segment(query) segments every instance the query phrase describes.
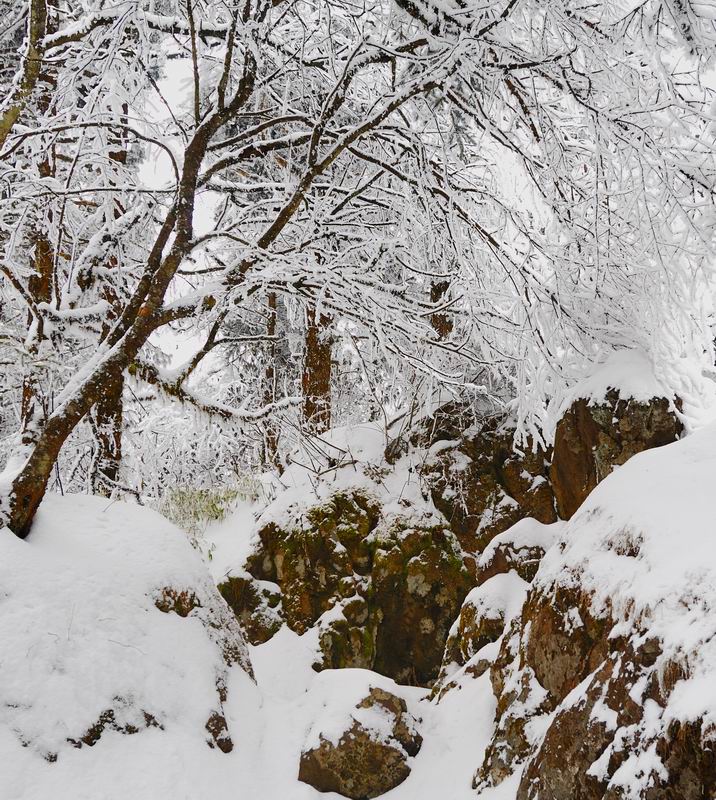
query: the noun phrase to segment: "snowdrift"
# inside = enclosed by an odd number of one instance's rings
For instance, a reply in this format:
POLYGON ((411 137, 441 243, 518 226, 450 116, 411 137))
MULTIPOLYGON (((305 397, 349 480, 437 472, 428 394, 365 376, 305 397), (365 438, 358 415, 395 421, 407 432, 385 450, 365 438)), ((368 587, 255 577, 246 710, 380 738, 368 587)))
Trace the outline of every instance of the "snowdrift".
POLYGON ((3 528, 0 537, 0 798, 119 798, 203 797, 196 781, 202 770, 220 769, 244 723, 240 709, 256 694, 247 651, 239 626, 216 591, 200 556, 193 550, 184 534, 152 510, 86 496, 46 497, 30 536, 24 542, 3 528))

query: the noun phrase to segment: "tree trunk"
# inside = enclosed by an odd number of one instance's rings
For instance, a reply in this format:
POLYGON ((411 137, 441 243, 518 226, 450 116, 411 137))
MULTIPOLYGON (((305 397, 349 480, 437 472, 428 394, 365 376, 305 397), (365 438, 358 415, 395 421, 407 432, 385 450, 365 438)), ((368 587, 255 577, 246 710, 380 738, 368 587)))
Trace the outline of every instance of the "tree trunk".
MULTIPOLYGON (((276 401, 276 364, 277 350, 275 341, 271 341, 268 346, 267 361, 264 379, 264 395, 263 399, 264 405, 268 405, 276 401)), ((278 431, 274 421, 268 420, 264 436, 264 462, 281 470, 281 466, 278 456, 278 431)), ((268 312, 267 328, 266 332, 269 337, 275 337, 277 329, 277 297, 275 293, 270 293, 267 298, 268 312)))
MULTIPOLYGON (((430 318, 431 324, 440 339, 447 339, 453 331, 453 322, 450 316, 443 312, 437 312, 432 314, 430 318)), ((448 292, 450 288, 450 281, 446 280, 432 283, 430 293, 431 304, 438 305, 446 301, 448 292)))
MULTIPOLYGON (((91 486, 94 493, 111 496, 117 487, 122 459, 124 373, 120 372, 117 378, 103 386, 93 412, 93 422, 96 451, 91 470, 91 486)), ((102 294, 103 298, 113 310, 103 328, 102 340, 106 339, 111 329, 111 324, 121 311, 121 305, 115 292, 111 285, 104 287, 102 294)), ((124 165, 127 159, 127 150, 126 135, 112 134, 110 138, 110 144, 118 148, 109 152, 109 159, 124 165)), ((117 220, 126 210, 115 200, 114 216, 117 220)), ((119 265, 116 256, 112 255, 108 260, 108 268, 117 269, 119 265)), ((122 121, 126 123, 128 108, 124 103, 122 121)))
POLYGON ((44 496, 51 473, 63 445, 78 424, 100 397, 105 385, 116 385, 122 374, 121 361, 127 356, 120 352, 110 359, 87 380, 75 396, 47 418, 42 430, 36 430, 32 442, 27 442, 23 449, 26 456, 23 465, 12 475, 10 487, 0 486, 0 512, 8 527, 20 538, 25 538, 29 532, 36 512, 44 496))
POLYGON ((91 483, 93 493, 111 496, 118 486, 122 455, 123 411, 123 397, 124 375, 120 372, 117 378, 103 386, 93 411, 96 451, 92 466, 91 483))
POLYGON ((307 431, 312 434, 320 434, 329 429, 331 422, 331 361, 332 341, 327 329, 331 321, 329 317, 321 314, 317 320, 315 309, 307 309, 307 325, 302 379, 303 397, 303 418, 307 431))
MULTIPOLYGON (((42 61, 40 46, 45 35, 53 33, 57 26, 56 14, 49 14, 45 0, 32 0, 30 4, 26 44, 28 48, 20 84, 27 80, 26 92, 19 97, 16 109, 8 108, 0 125, 0 144, 4 142, 18 118, 27 100, 38 82, 44 86, 37 100, 37 107, 42 114, 50 108, 51 96, 49 89, 53 84, 53 80, 42 61)), ((40 221, 34 234, 35 240, 31 262, 32 272, 28 280, 27 289, 36 306, 52 302, 55 254, 47 232, 52 226, 52 211, 48 209, 46 220, 40 221)), ((31 440, 37 427, 46 416, 47 410, 42 398, 37 374, 24 376, 21 401, 21 437, 26 442, 31 440)), ((50 152, 46 152, 45 157, 38 165, 39 175, 44 178, 54 177, 54 167, 50 152)), ((44 337, 43 326, 39 323, 29 349, 31 354, 36 355, 44 337)), ((28 330, 33 322, 31 312, 28 316, 28 330)))
POLYGON ((48 10, 45 0, 30 0, 27 22, 27 30, 22 57, 21 67, 9 96, 3 104, 3 109, 0 115, 0 150, 3 147, 9 135, 25 108, 41 75, 44 52, 44 41, 47 31, 48 10))
MULTIPOLYGON (((35 304, 49 303, 51 299, 52 277, 54 261, 52 248, 44 232, 37 232, 36 236, 34 254, 32 261, 33 272, 28 281, 28 290, 35 304)), ((40 394, 40 389, 36 375, 31 373, 25 376, 23 380, 21 403, 21 420, 20 424, 21 436, 25 441, 47 413, 40 394)), ((38 329, 36 333, 36 340, 30 345, 30 352, 35 354, 43 337, 43 331, 38 329)), ((30 314, 28 326, 33 322, 30 314)))

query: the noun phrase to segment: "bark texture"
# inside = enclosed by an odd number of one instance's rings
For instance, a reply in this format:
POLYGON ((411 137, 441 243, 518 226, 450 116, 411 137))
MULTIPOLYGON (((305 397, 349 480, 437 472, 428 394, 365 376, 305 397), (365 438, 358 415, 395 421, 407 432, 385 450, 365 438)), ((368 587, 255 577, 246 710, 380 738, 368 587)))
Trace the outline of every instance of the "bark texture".
POLYGON ((331 388, 332 366, 331 362, 332 344, 328 330, 330 318, 322 314, 317 315, 315 309, 308 309, 307 314, 307 324, 302 382, 303 396, 303 413, 304 423, 309 433, 320 434, 331 428, 331 388))

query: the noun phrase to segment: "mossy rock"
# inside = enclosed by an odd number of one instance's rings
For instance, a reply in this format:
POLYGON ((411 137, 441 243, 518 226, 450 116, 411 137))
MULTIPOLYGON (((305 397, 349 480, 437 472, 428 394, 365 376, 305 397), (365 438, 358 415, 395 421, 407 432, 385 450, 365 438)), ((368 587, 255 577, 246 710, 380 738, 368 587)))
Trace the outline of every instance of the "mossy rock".
POLYGON ((418 731, 418 721, 410 714, 403 699, 385 690, 374 687, 355 709, 365 712, 359 718, 368 717, 369 724, 374 712, 376 724, 365 726, 354 718, 347 719, 347 728, 337 741, 325 737, 321 734, 317 745, 303 751, 300 760, 298 780, 312 786, 321 792, 335 792, 353 800, 366 800, 382 795, 402 783, 410 773, 409 758, 418 754, 422 744, 422 738, 418 731))
POLYGON ((377 634, 382 618, 382 610, 373 608, 363 596, 358 594, 339 603, 337 608, 330 611, 325 616, 331 617, 328 621, 319 620, 319 646, 322 658, 313 667, 318 670, 323 669, 354 668, 372 669, 374 665, 377 634))
POLYGON ((383 620, 378 631, 374 669, 400 682, 418 685, 430 685, 437 677, 448 632, 473 581, 464 563, 459 543, 453 533, 444 527, 420 528, 405 527, 405 521, 395 520, 388 535, 377 538, 372 575, 371 604, 382 611, 383 620))
POLYGON ((229 576, 226 580, 218 585, 218 590, 229 606, 234 612, 249 642, 253 645, 261 644, 269 640, 284 624, 281 593, 277 585, 255 579, 247 574, 229 576))
MULTIPOLYGON (((280 586, 282 617, 291 629, 301 634, 318 624, 321 655, 318 668, 359 667, 375 670, 404 683, 428 685, 437 677, 447 633, 474 581, 466 567, 459 541, 449 529, 442 526, 418 527, 412 520, 398 516, 383 517, 379 503, 365 491, 338 492, 328 500, 297 514, 290 529, 282 529, 272 522, 262 527, 259 534, 260 545, 247 562, 247 571, 258 581, 273 581, 280 586)), ((233 607, 240 619, 256 614, 257 600, 247 595, 248 588, 242 587, 242 601, 233 607)), ((248 620, 243 623, 251 637, 253 628, 265 629, 265 622, 248 620)), ((229 588, 223 589, 228 600, 229 588)))

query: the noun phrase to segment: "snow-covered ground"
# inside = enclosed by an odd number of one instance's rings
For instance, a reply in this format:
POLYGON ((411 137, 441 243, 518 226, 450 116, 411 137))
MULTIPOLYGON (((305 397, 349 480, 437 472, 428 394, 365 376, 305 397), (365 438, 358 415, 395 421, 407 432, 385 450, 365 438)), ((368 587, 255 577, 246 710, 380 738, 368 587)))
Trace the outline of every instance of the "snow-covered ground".
MULTIPOLYGON (((445 791, 451 799, 472 798, 471 777, 490 736, 494 702, 487 675, 448 695, 438 705, 427 701, 425 690, 398 686, 386 678, 364 670, 314 672, 315 630, 300 637, 285 628, 264 646, 250 648, 256 686, 238 664, 227 671, 228 698, 223 707, 235 748, 228 755, 208 746, 204 722, 216 704, 215 675, 223 668, 219 651, 199 619, 160 612, 153 603, 164 587, 193 590, 207 607, 216 600, 207 566, 189 544, 186 536, 154 512, 133 505, 82 496, 47 497, 30 537, 23 542, 4 529, 0 536, 0 799, 7 800, 192 800, 244 797, 253 800, 328 800, 339 795, 323 795, 296 780, 301 750, 315 724, 331 726, 332 698, 363 697, 371 686, 385 687, 403 696, 420 723, 424 742, 406 782, 385 796, 392 800, 431 800, 445 791), (140 732, 130 735, 106 729, 94 745, 76 748, 66 740, 82 736, 109 706, 117 710, 117 723, 136 724, 140 732), (137 709, 151 713, 163 727, 143 727, 137 709)), ((248 536, 252 509, 242 508, 231 518, 237 553, 248 536)), ((211 567, 226 570, 218 554, 211 567)), ((222 536, 231 535, 225 522, 222 536)))
MULTIPOLYGON (((203 559, 184 534, 154 512, 133 505, 82 496, 47 497, 29 539, 22 541, 3 529, 0 538, 0 800, 196 800, 243 797, 253 800, 337 800, 296 781, 301 750, 318 727, 340 727, 342 714, 373 685, 402 695, 419 724, 424 743, 407 780, 385 796, 389 800, 476 800, 471 781, 491 737, 495 703, 488 673, 476 679, 464 672, 453 675, 456 686, 433 703, 421 688, 398 687, 386 678, 364 670, 312 671, 317 645, 315 628, 301 637, 285 628, 264 645, 248 648, 256 684, 239 662, 227 667, 222 655, 225 635, 236 640, 238 628, 214 589, 215 582, 241 563, 251 543, 260 507, 245 505, 209 532, 210 559, 203 559), (222 707, 235 748, 229 754, 208 747, 205 720, 217 706, 216 678, 224 680, 229 694, 222 707), (166 587, 193 594, 201 606, 187 616, 163 612, 155 605, 166 587), (93 745, 72 746, 111 707, 116 727, 140 729, 131 735, 107 728, 93 745), (146 724, 145 711, 157 724, 146 724)), ((662 726, 674 718, 716 721, 715 670, 716 549, 713 482, 716 471, 716 426, 708 427, 675 444, 636 456, 601 483, 570 522, 533 530, 540 544, 551 545, 535 580, 536 587, 575 582, 592 597, 595 611, 606 605, 619 624, 614 633, 658 636, 664 657, 687 666, 655 725, 662 726)), ((514 775, 498 787, 481 792, 479 800, 514 800, 518 776, 514 775)), ((289 495, 306 490, 296 470, 285 477, 296 482, 289 495)), ((508 542, 518 527, 502 536, 508 542)))

